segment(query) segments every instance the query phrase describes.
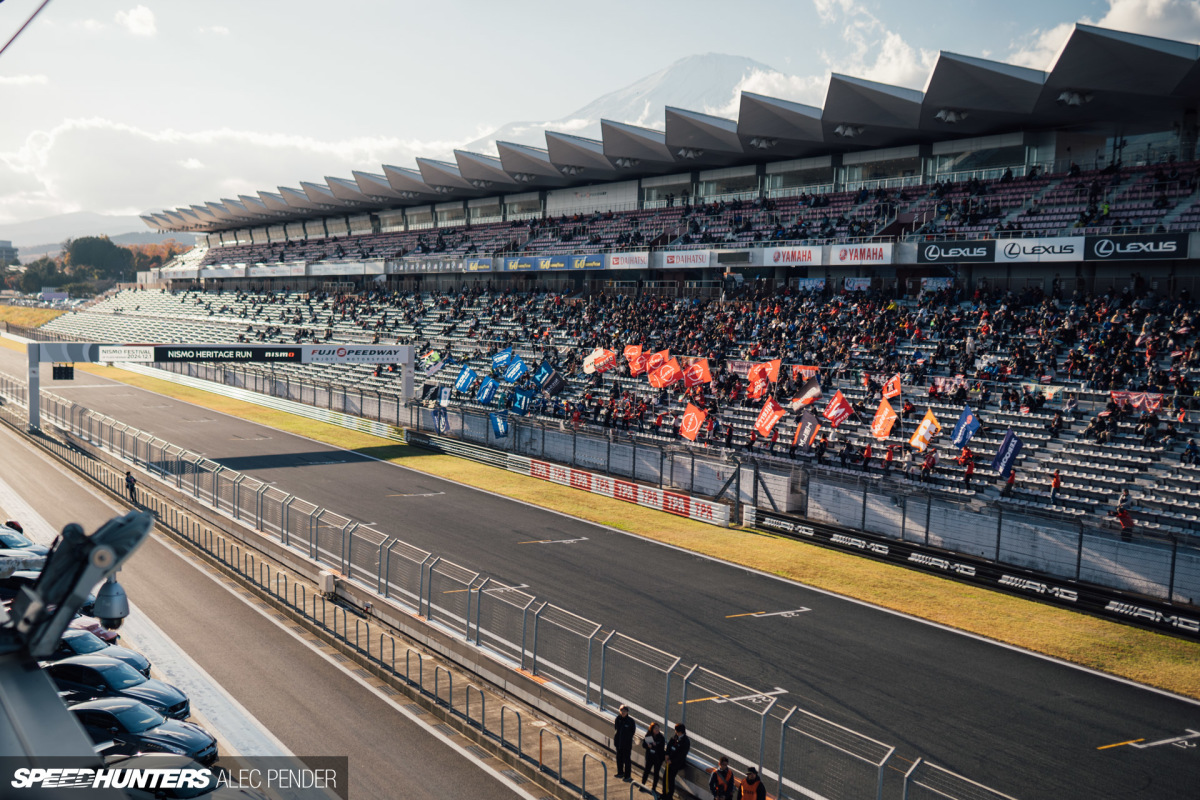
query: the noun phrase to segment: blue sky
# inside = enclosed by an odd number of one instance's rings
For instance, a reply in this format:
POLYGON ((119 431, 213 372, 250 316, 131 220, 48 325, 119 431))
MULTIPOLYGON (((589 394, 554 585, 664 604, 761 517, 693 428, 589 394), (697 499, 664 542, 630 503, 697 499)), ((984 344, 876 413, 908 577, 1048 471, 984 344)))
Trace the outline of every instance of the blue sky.
MULTIPOLYGON (((212 199, 390 163, 409 165, 415 155, 442 155, 513 120, 553 120, 690 54, 715 52, 754 58, 776 70, 747 78, 742 88, 820 105, 830 70, 921 88, 939 49, 1045 68, 1075 21, 1200 42, 1200 3, 1195 0, 1081 0, 931 3, 852 0, 637 2, 427 2, 271 0, 55 0, 0 61, 0 223, 77 210, 131 213, 212 199)), ((0 41, 7 40, 40 0, 0 1, 0 41)))

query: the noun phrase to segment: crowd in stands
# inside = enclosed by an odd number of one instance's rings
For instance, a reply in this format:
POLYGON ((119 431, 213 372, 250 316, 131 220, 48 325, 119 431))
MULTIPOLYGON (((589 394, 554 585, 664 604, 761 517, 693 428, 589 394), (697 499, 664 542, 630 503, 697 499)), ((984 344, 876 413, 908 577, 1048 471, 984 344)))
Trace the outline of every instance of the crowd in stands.
MULTIPOLYGON (((1195 458, 1193 411, 1200 407, 1194 373, 1200 366, 1195 303, 1185 292, 1170 299, 1157 296, 1135 275, 1128 286, 1091 294, 942 290, 908 301, 880 293, 806 294, 764 282, 749 282, 714 299, 518 293, 478 283, 457 293, 420 295, 381 290, 349 294, 320 292, 126 293, 81 314, 67 315, 49 327, 83 336, 106 326, 114 340, 153 341, 143 324, 164 318, 221 322, 242 341, 413 343, 424 360, 435 355, 451 365, 473 365, 481 380, 491 374, 490 356, 510 346, 532 366, 543 361, 564 376, 566 389, 553 397, 537 391, 529 374, 503 388, 487 406, 476 401, 472 386, 453 401, 482 411, 511 406, 518 391, 533 392, 531 412, 584 429, 594 425, 693 447, 679 436, 683 407, 689 402, 708 414, 695 446, 765 458, 814 460, 831 467, 911 475, 943 489, 975 494, 997 480, 975 470, 988 462, 1006 428, 1013 427, 1029 446, 1015 495, 1044 505, 1050 467, 1061 469, 1054 507, 1086 511, 1120 483, 1132 481, 1154 461, 1189 477, 1195 458), (626 345, 708 360, 712 383, 653 388, 621 358, 617 370, 587 373, 583 361, 597 347, 621 354, 626 345), (792 440, 800 408, 794 403, 810 373, 788 368, 794 364, 817 367, 824 395, 815 412, 840 388, 855 414, 834 430, 826 422, 810 453, 792 440), (904 393, 893 401, 901 420, 885 441, 872 438, 868 429, 887 380, 899 374, 904 393), (986 425, 966 453, 945 451, 949 427, 967 402, 986 425), (908 437, 926 409, 933 409, 947 429, 924 454, 908 447, 908 437), (764 396, 754 396, 745 368, 777 358, 785 365, 764 396), (766 437, 754 430, 754 418, 768 395, 789 408, 789 415, 766 437)), ((361 368, 325 380, 394 390, 395 367, 361 368)), ((420 381, 452 386, 460 368, 453 366, 420 381)), ((211 329, 178 334, 229 342, 211 329)))

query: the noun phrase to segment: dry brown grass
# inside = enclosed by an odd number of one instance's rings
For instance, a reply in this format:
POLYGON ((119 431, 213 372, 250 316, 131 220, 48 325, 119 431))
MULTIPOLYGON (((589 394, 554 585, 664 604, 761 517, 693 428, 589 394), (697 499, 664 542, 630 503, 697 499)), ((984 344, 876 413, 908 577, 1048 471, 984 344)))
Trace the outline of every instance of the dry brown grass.
POLYGON ((38 327, 66 313, 62 310, 0 305, 0 321, 15 325, 29 328, 38 327))
POLYGON ((81 369, 195 404, 541 506, 734 563, 775 574, 850 597, 1184 695, 1200 699, 1200 644, 1159 634, 876 561, 769 534, 735 528, 723 529, 448 456, 438 455, 376 437, 116 369, 88 366, 81 369))

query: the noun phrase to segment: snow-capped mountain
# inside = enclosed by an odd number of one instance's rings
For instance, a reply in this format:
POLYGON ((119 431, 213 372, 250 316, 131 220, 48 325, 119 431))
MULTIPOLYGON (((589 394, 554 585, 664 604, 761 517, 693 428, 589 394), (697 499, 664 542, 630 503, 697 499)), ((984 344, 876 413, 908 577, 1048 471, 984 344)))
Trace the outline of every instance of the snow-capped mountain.
POLYGON ((685 57, 660 70, 627 86, 604 95, 562 118, 544 122, 517 122, 506 124, 484 137, 468 144, 463 148, 469 151, 495 153, 495 141, 507 141, 545 147, 544 133, 547 129, 592 138, 600 138, 600 120, 605 119, 659 129, 664 125, 664 107, 669 106, 711 113, 729 107, 739 86, 754 73, 778 73, 775 69, 747 57, 710 53, 685 57))

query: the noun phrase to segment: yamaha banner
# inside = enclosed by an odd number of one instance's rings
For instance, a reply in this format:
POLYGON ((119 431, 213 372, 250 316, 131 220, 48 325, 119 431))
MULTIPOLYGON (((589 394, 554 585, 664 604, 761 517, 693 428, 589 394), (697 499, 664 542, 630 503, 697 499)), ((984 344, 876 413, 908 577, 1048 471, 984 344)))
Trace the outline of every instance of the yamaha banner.
POLYGON ((919 244, 917 250, 917 263, 924 264, 953 263, 992 263, 995 257, 996 242, 992 240, 979 240, 977 241, 944 241, 919 244))
POLYGON ((1084 259, 1088 261, 1157 260, 1183 259, 1188 257, 1188 234, 1168 234, 1155 234, 1119 236, 1090 236, 1085 238, 1084 259))
POLYGON ((449 430, 448 415, 445 408, 438 407, 433 410, 433 420, 436 431, 441 435, 446 435, 449 430))

